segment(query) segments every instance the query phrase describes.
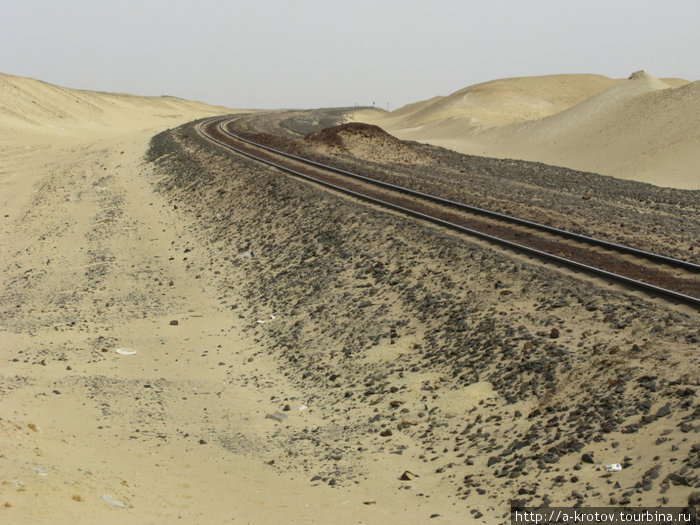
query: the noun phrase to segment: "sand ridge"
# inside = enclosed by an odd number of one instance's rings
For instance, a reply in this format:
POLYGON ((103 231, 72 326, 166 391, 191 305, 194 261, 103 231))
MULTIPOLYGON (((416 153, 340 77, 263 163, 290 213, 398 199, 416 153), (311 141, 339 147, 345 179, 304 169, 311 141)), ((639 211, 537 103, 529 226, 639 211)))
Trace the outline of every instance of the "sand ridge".
POLYGON ((0 101, 0 131, 7 135, 8 131, 37 131, 42 134, 65 135, 72 133, 89 132, 92 136, 117 133, 184 122, 199 116, 231 113, 231 108, 218 107, 168 96, 156 97, 144 97, 127 94, 120 94, 71 89, 53 85, 32 78, 20 77, 0 73, 0 91, 3 95, 0 101))
POLYGON ((549 75, 551 76, 517 78, 496 80, 467 87, 452 94, 402 108, 386 116, 402 120, 401 124, 409 128, 428 127, 446 119, 463 119, 476 128, 499 126, 527 120, 532 120, 552 115, 577 104, 606 89, 613 86, 619 81, 598 75, 549 75))
POLYGON ((504 80, 466 88, 448 97, 383 114, 366 112, 354 118, 379 125, 400 138, 421 141, 450 148, 463 153, 535 161, 670 187, 700 190, 700 175, 696 169, 699 159, 700 97, 696 83, 677 79, 659 80, 644 72, 636 72, 623 81, 594 76, 566 76, 571 82, 558 82, 556 76, 504 80), (488 94, 487 104, 460 105, 447 101, 485 90, 488 94), (541 105, 548 96, 560 104, 541 105), (498 117, 498 105, 510 119, 498 117), (539 101, 527 95, 543 93, 539 101), (550 114, 537 113, 544 106, 550 114), (485 111, 497 117, 483 117, 485 111), (577 80, 587 88, 580 90, 577 80), (498 86, 508 86, 510 93, 498 86))

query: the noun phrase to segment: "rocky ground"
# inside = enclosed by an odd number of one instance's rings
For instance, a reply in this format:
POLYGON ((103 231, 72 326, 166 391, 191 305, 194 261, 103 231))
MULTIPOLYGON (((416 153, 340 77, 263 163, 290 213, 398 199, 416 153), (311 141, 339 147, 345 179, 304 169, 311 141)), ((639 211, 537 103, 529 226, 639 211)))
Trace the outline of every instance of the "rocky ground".
POLYGON ((465 155, 446 149, 422 144, 400 142, 375 126, 357 123, 318 133, 318 127, 343 121, 342 115, 336 112, 313 119, 306 114, 272 115, 242 118, 230 126, 252 140, 261 141, 277 148, 360 174, 476 206, 659 253, 696 262, 700 262, 700 200, 697 191, 662 188, 646 184, 532 162, 465 155), (302 122, 296 126, 291 124, 297 117, 302 122))
MULTIPOLYGON (((281 472, 303 472, 303 483, 339 487, 366 484, 383 469, 391 468, 387 492, 408 491, 421 500, 447 493, 478 522, 506 521, 510 505, 684 505, 700 484, 698 312, 654 300, 391 213, 328 192, 222 150, 202 140, 191 124, 155 136, 146 159, 155 164, 157 176, 152 182, 189 225, 194 244, 177 247, 183 254, 195 251, 201 264, 186 269, 219 289, 219 302, 255 339, 303 398, 271 398, 277 409, 268 416, 279 425, 271 438, 276 451, 266 458, 269 468, 281 472), (301 411, 320 415, 315 425, 299 418, 301 411), (621 463, 621 472, 606 472, 606 464, 621 463)), ((336 148, 309 148, 318 158, 352 170, 470 203, 529 218, 697 261, 699 215, 697 193, 663 189, 530 163, 488 160, 424 146, 410 149, 426 161, 422 163, 379 162, 336 148)), ((268 121, 288 131, 277 143, 302 149, 304 135, 340 121, 342 114, 295 117, 291 114, 268 121)), ((213 429, 205 439, 225 449, 239 449, 245 445, 213 429)), ((265 386, 267 378, 251 373, 248 386, 265 386)), ((240 369, 228 366, 226 376, 236 382, 240 369)))

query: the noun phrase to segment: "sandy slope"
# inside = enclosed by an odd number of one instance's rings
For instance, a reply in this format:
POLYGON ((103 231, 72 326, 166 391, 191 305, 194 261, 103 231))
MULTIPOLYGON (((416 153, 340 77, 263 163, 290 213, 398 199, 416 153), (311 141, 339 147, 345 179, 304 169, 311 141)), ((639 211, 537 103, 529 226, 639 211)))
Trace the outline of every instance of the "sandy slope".
POLYGON ((113 134, 122 131, 130 132, 134 130, 176 124, 197 116, 228 113, 231 109, 170 97, 142 97, 131 95, 78 90, 60 87, 29 78, 13 76, 0 73, 0 121, 4 135, 9 130, 39 131, 43 134, 84 134, 89 131, 93 135, 113 134))
MULTIPOLYGON (((181 517, 187 523, 240 520, 306 513, 313 497, 296 489, 293 482, 263 471, 260 461, 237 455, 216 456, 198 441, 211 397, 220 396, 231 413, 211 416, 232 419, 253 417, 257 423, 248 429, 248 439, 258 441, 272 425, 263 418, 262 393, 239 386, 222 386, 219 352, 231 355, 256 348, 239 337, 229 321, 212 303, 212 292, 186 272, 182 256, 168 262, 174 244, 185 243, 188 235, 149 186, 142 156, 154 131, 207 115, 232 111, 171 98, 147 98, 70 90, 29 79, 0 76, 0 178, 2 290, 0 352, 2 358, 0 439, 1 447, 0 522, 19 524, 121 522, 171 523, 181 517), (104 494, 129 506, 125 511, 103 500, 104 494), (115 352, 118 347, 135 348, 138 354, 126 357, 115 352), (179 319, 180 326, 170 327, 171 319, 179 319), (129 426, 138 417, 140 429, 129 426), (199 359, 200 367, 192 368, 192 360, 199 359)), ((286 392, 282 379, 278 378, 275 393, 286 392)))
POLYGON ((174 99, 155 99, 74 91, 27 79, 3 76, 0 127, 0 266, 0 357, 3 371, 0 386, 0 522, 17 524, 130 523, 385 523, 395 517, 408 524, 423 520, 432 509, 452 506, 436 495, 416 518, 421 504, 407 491, 378 499, 387 483, 396 484, 397 465, 385 463, 362 487, 333 488, 324 483, 311 485, 306 474, 281 474, 265 463, 280 454, 273 438, 282 426, 265 416, 292 405, 287 432, 304 425, 321 426, 328 416, 299 408, 308 403, 306 393, 297 390, 270 360, 267 348, 241 332, 242 323, 255 326, 256 318, 243 318, 220 305, 218 289, 195 271, 208 265, 206 252, 177 211, 152 189, 153 170, 143 157, 154 132, 199 117, 232 111, 174 99), (119 355, 117 348, 136 350, 134 355, 119 355))
POLYGON ((2 357, 3 361, 0 471, 2 475, 0 521, 19 524, 94 523, 174 523, 273 523, 283 517, 293 523, 356 523, 372 515, 375 523, 386 522, 388 512, 410 519, 409 505, 399 497, 380 510, 361 503, 375 498, 381 478, 361 490, 334 491, 329 487, 312 487, 289 476, 281 476, 264 464, 274 453, 267 444, 278 424, 264 416, 283 408, 273 398, 293 400, 296 418, 305 424, 317 424, 317 416, 297 411, 305 395, 289 386, 266 357, 266 350, 239 332, 240 324, 216 302, 217 291, 186 270, 188 266, 205 264, 185 226, 149 183, 150 169, 141 164, 151 133, 141 132, 60 151, 60 159, 52 163, 42 154, 21 165, 35 177, 4 188, 3 196, 20 196, 28 205, 9 207, 3 201, 3 246, 2 357), (227 438, 226 448, 210 437, 213 430, 227 438), (128 506, 124 510, 104 501, 106 495, 128 506), (135 355, 116 354, 119 347, 137 350, 135 355), (234 366, 234 383, 227 377, 234 366))
POLYGON ((626 80, 614 80, 591 75, 566 75, 564 81, 555 76, 504 80, 469 87, 445 98, 415 104, 386 115, 366 114, 355 117, 381 126, 401 138, 421 141, 443 146, 465 153, 537 161, 665 186, 688 189, 700 189, 700 179, 697 166, 700 157, 700 91, 697 82, 689 83, 680 79, 660 80, 639 71, 626 80))
POLYGON ((474 85, 465 88, 445 97, 438 97, 401 108, 387 116, 387 122, 400 121, 405 128, 425 128, 447 119, 463 119, 470 125, 478 128, 504 125, 527 120, 542 118, 559 112, 583 101, 601 91, 613 86, 619 81, 598 75, 551 75, 549 76, 502 79, 474 85))

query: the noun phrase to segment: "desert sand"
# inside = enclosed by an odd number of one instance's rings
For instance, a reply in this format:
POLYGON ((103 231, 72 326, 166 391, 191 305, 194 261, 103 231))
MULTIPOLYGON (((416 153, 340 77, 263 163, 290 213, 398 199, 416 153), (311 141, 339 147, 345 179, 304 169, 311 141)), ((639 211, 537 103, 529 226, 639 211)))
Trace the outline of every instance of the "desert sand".
POLYGON ((658 79, 640 70, 626 79, 613 79, 596 75, 560 75, 506 79, 471 86, 450 95, 408 105, 389 114, 366 110, 355 116, 356 120, 377 124, 399 138, 429 143, 469 154, 534 161, 669 187, 700 190, 700 173, 697 167, 700 161, 700 83, 675 78, 658 79))
POLYGON ((268 464, 279 452, 274 436, 281 424, 269 417, 291 404, 291 431, 303 425, 320 425, 327 416, 316 412, 306 393, 295 389, 268 356, 269 349, 241 331, 241 325, 271 320, 268 314, 243 320, 219 303, 217 289, 188 270, 206 264, 190 227, 152 186, 153 166, 143 160, 153 134, 202 116, 231 113, 235 110, 167 97, 152 98, 71 90, 31 79, 2 75, 0 79, 0 180, 2 293, 0 311, 0 353, 3 371, 0 386, 0 521, 13 524, 108 523, 383 523, 398 518, 407 523, 420 523, 435 510, 455 505, 437 492, 426 508, 406 491, 386 493, 385 487, 396 485, 397 460, 391 455, 361 487, 310 483, 306 472, 280 473, 268 464))
MULTIPOLYGON (((201 141, 188 120, 235 111, 176 99, 84 92, 5 75, 0 77, 0 234, 2 277, 0 300, 0 521, 19 524, 102 523, 506 523, 510 501, 561 504, 685 505, 698 480, 698 313, 547 265, 301 184, 201 141), (609 463, 625 464, 622 473, 605 473, 609 463)), ((395 159, 421 160, 424 154, 384 140, 395 159)), ((572 97, 548 97, 553 108, 577 107, 589 88, 572 97)), ((353 136, 355 152, 369 156, 373 149, 353 136)))

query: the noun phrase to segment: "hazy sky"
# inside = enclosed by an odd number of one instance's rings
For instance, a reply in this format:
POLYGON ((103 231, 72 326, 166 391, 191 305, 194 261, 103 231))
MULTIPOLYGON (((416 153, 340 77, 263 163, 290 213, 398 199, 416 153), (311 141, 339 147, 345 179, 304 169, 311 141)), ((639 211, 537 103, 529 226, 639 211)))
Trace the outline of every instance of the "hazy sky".
POLYGON ((642 68, 656 77, 700 78, 700 0, 405 0, 401 1, 263 0, 230 1, 198 0, 0 0, 0 72, 31 77, 68 87, 149 95, 167 94, 236 108, 323 107, 373 104, 390 109, 437 95, 445 95, 471 84, 506 77, 561 73, 595 73, 620 78, 642 68))

